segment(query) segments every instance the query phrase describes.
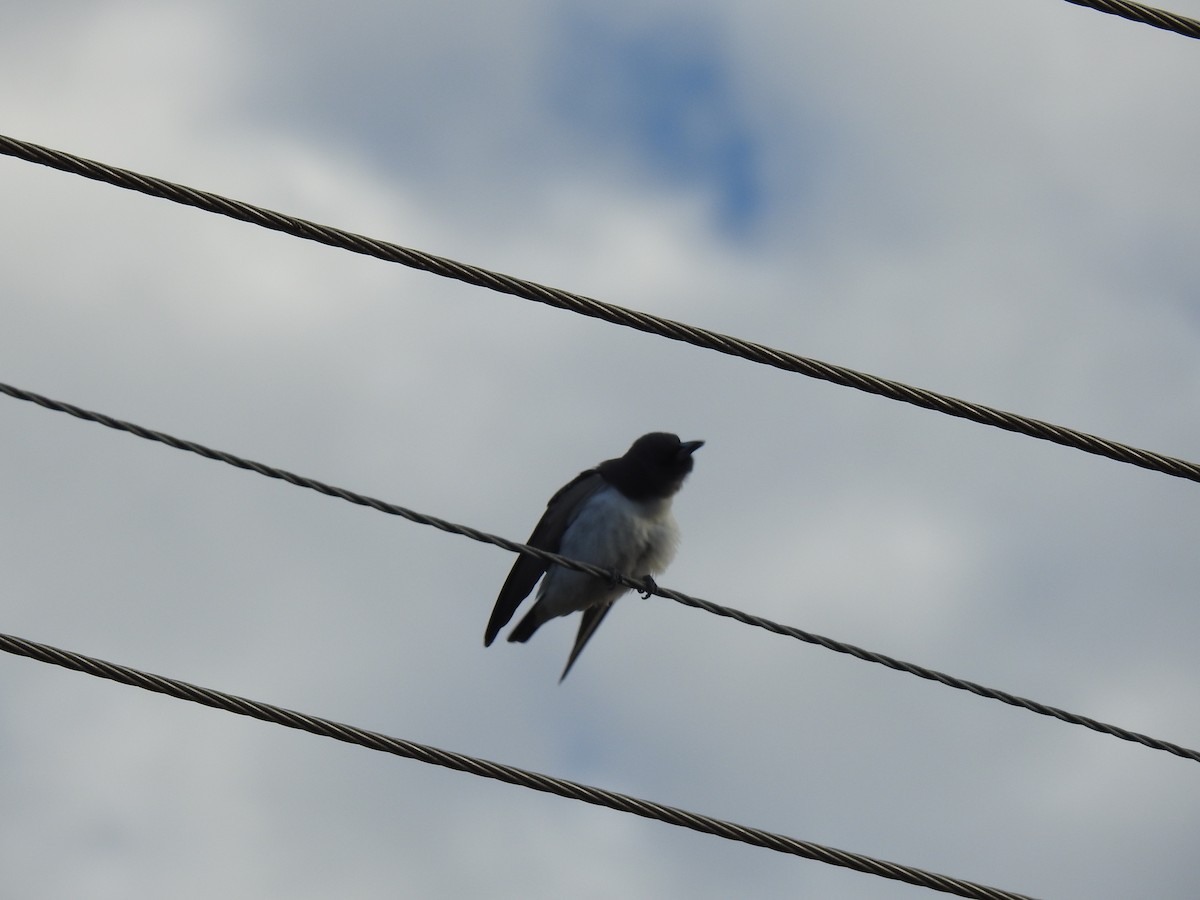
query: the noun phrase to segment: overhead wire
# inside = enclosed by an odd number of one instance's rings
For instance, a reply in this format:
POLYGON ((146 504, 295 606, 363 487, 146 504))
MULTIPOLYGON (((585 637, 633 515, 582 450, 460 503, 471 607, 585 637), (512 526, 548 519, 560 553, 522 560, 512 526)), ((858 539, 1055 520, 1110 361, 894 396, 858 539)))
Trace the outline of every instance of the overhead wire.
MULTIPOLYGON (((1200 481, 1200 468, 1196 464, 1039 421, 662 318, 318 224, 0 135, 0 151, 6 154, 306 238, 573 311, 618 324, 839 384, 1190 480, 1200 481)), ((966 897, 996 900, 1031 900, 1021 895, 716 819, 616 793, 371 732, 2 634, 0 649, 141 688, 385 752, 603 806, 709 834, 966 897)), ((7 386, 0 385, 4 393, 143 437, 451 532, 643 589, 644 584, 612 572, 295 475, 7 386)), ((657 586, 651 593, 697 608, 925 678, 1200 762, 1196 751, 1067 712, 657 586)), ((1071 3, 1200 39, 1200 21, 1140 4, 1113 0, 1066 0, 1071 3)))
MULTIPOLYGON (((1069 447, 1189 480, 1200 481, 1200 466, 1070 429, 892 381, 695 327, 318 224, 0 135, 2 153, 281 231, 648 332, 1069 447)), ((404 757, 630 813, 685 828, 956 895, 987 900, 1033 900, 1022 895, 713 818, 617 793, 368 731, 0 633, 0 650, 223 710, 404 757)), ((624 583, 641 591, 646 585, 615 573, 312 480, 1 384, 4 393, 114 428, 430 526, 624 583)), ((1199 752, 1123 729, 683 594, 654 586, 649 592, 687 605, 987 697, 1199 762, 1199 752)), ((1146 5, 1118 0, 1066 0, 1070 3, 1200 39, 1200 21, 1146 5)))
POLYGON ((852 645, 656 585, 650 585, 621 573, 590 564, 325 483, 295 473, 105 415, 0 382, 0 393, 72 416, 275 479, 440 530, 605 579, 697 609, 870 662, 980 696, 1190 760, 1200 762, 1199 751, 1130 730, 852 645))
POLYGON ((134 687, 402 757, 628 813, 710 835, 960 896, 980 900, 1034 900, 1024 895, 751 827, 599 788, 362 729, 353 726, 117 664, 6 634, 0 634, 0 650, 134 687))
POLYGON ((1200 39, 1200 21, 1178 14, 1143 4, 1126 0, 1065 0, 1069 3, 1113 15, 1196 39, 1200 39))
POLYGON ((283 233, 373 257, 674 340, 924 408, 1199 483, 1200 464, 1149 451, 1062 426, 931 391, 650 314, 317 223, 6 136, 0 135, 0 153, 55 169, 229 217, 283 233))

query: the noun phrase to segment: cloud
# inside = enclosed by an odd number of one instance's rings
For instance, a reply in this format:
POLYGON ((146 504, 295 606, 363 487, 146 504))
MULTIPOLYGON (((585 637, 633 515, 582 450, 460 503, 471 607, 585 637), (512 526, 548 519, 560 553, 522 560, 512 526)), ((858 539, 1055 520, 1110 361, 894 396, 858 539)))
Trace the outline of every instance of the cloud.
MULTIPOLYGON (((1186 185, 1195 137, 1195 49, 1185 40, 1063 4, 692 7, 428 6, 362 3, 328 10, 195 1, 148 10, 120 3, 13 9, 0 46, 5 132, 346 228, 1194 459, 1196 212, 1186 185)), ((2 380, 493 532, 524 538, 557 485, 654 428, 708 440, 677 506, 685 541, 665 585, 1194 747, 1195 509, 1190 484, 5 160, 2 380)), ((563 687, 556 685, 574 623, 553 623, 526 646, 480 646, 508 554, 6 399, 1 516, 7 631, 377 730, 1040 896, 1190 896, 1197 801, 1184 761, 658 600, 623 599, 563 687)), ((916 890, 221 715, 6 657, 0 730, 0 865, 21 897, 378 896, 727 896, 735 892, 908 897, 916 890)))
POLYGON ((758 139, 738 103, 731 61, 721 41, 715 20, 698 16, 676 16, 630 27, 600 14, 566 14, 554 40, 556 58, 548 73, 553 109, 601 154, 630 150, 661 182, 695 182, 714 195, 717 220, 734 233, 752 224, 765 200, 756 163, 758 139))

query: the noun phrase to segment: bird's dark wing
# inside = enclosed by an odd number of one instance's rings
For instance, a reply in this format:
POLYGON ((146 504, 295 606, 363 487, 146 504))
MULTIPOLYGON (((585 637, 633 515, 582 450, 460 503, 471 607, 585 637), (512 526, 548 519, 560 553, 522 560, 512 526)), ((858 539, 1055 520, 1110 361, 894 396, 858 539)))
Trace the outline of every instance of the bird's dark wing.
POLYGON ((566 665, 560 677, 560 684, 565 678, 585 646, 614 604, 610 603, 604 603, 583 609, 579 630, 573 647, 566 665))
MULTIPOLYGON (((585 502, 607 484, 595 468, 583 472, 562 488, 551 498, 544 513, 527 542, 531 546, 551 552, 559 552, 563 534, 585 502)), ((485 646, 489 646, 503 627, 509 622, 519 605, 529 594, 538 580, 546 572, 547 564, 536 558, 521 554, 514 564, 499 594, 485 632, 485 646)))

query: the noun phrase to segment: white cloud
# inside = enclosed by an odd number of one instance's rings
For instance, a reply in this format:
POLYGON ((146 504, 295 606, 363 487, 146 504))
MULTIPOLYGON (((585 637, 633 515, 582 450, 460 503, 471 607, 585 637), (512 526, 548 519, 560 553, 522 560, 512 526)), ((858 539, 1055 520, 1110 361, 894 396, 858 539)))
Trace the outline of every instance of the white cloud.
MULTIPOLYGON (((732 239, 713 215, 710 184, 657 176, 631 142, 593 145, 548 102, 558 20, 550 7, 340 5, 335 13, 194 1, 157 8, 92 3, 16 14, 0 39, 4 132, 368 234, 1194 459, 1196 213, 1189 191, 1197 58, 1189 41, 1048 0, 1023 6, 926 3, 694 8, 687 22, 709 22, 768 197, 753 230, 732 239)), ((665 585, 1192 746, 1195 486, 292 239, 4 159, 2 380, 511 537, 524 538, 554 487, 654 427, 709 440, 677 505, 686 540, 665 585)), ((1189 763, 668 603, 624 599, 562 688, 555 683, 575 626, 559 622, 526 646, 480 644, 508 554, 7 400, 0 519, 8 615, 3 630, 351 723, 1039 896, 1187 896, 1199 873, 1183 836, 1197 827, 1189 763)), ((722 896, 803 890, 815 896, 911 897, 918 890, 239 720, 6 656, 0 739, 0 866, 22 897, 430 895, 722 896)), ((656 6, 591 10, 623 35, 671 27, 674 11, 656 6)))

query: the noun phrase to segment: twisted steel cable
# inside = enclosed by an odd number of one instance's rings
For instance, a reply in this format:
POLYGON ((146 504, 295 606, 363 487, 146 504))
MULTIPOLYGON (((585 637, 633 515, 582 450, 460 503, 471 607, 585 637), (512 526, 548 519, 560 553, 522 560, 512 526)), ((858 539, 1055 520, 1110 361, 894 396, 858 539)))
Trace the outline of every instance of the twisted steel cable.
POLYGON ((161 694, 406 758, 628 813, 707 834, 964 897, 985 900, 1034 900, 1027 896, 742 825, 607 790, 397 738, 166 677, 5 634, 0 634, 0 650, 161 694))
POLYGON ((646 313, 312 222, 228 198, 104 164, 0 134, 0 153, 303 238, 559 308, 615 324, 950 415, 1200 483, 1200 464, 1152 452, 1054 424, 967 401, 646 313))
POLYGON ((1067 2, 1172 32, 1195 39, 1200 39, 1200 21, 1174 13, 1134 2, 1123 0, 1065 0, 1067 2))
POLYGON ((619 583, 638 591, 655 595, 723 617, 896 670, 1003 703, 1200 763, 1200 751, 1188 748, 914 664, 666 588, 645 583, 619 573, 406 508, 212 448, 56 400, 0 382, 0 393, 124 432, 272 478, 437 529, 619 583))

